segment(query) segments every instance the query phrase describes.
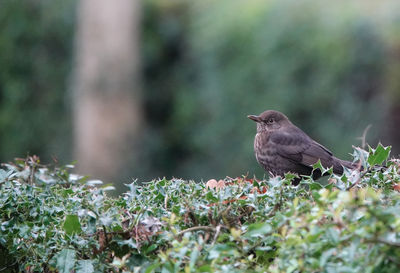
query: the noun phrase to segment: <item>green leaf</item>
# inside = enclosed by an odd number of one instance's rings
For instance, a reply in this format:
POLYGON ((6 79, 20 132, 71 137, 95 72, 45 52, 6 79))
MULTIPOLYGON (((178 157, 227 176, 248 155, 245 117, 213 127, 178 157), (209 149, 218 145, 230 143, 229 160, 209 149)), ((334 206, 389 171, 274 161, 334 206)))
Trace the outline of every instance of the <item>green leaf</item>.
POLYGON ((324 187, 319 183, 317 182, 312 182, 308 184, 310 185, 309 186, 311 190, 318 190, 324 187))
POLYGON ((94 272, 94 269, 92 260, 79 260, 78 263, 76 273, 90 273, 94 272))
POLYGON ((371 166, 378 165, 382 164, 385 160, 387 160, 390 153, 391 147, 392 146, 385 147, 380 143, 379 143, 377 148, 375 149, 371 149, 373 148, 369 147, 369 153, 368 162, 371 166))
POLYGON ((354 147, 353 145, 353 153, 352 155, 355 161, 359 161, 364 168, 368 167, 367 166, 367 160, 369 153, 363 149, 358 147, 354 147))
POLYGON ((328 228, 325 232, 326 235, 329 241, 333 244, 337 244, 339 240, 339 232, 335 229, 331 227, 332 228, 328 228))
POLYGON ((211 265, 207 264, 205 265, 203 265, 197 268, 197 272, 212 272, 215 271, 211 268, 213 268, 211 265))
POLYGON ((261 222, 260 223, 256 223, 249 225, 247 232, 244 235, 245 238, 260 237, 272 232, 272 227, 270 224, 261 222))
POLYGON ((70 273, 74 266, 76 257, 75 258, 76 254, 75 250, 71 249, 64 249, 58 253, 56 261, 57 259, 56 267, 60 273, 70 273))
POLYGON ((121 245, 127 245, 131 248, 133 249, 137 249, 138 248, 136 242, 132 240, 134 239, 131 238, 130 239, 121 241, 121 242, 118 243, 121 245))
POLYGON ((75 233, 79 233, 83 230, 81 230, 81 226, 79 221, 79 217, 76 215, 67 215, 63 226, 64 231, 69 235, 71 235, 75 233))
POLYGON ((226 244, 217 244, 219 245, 215 245, 210 249, 209 254, 207 258, 211 260, 214 259, 221 257, 232 257, 238 254, 237 253, 237 252, 233 246, 226 244))
POLYGON ((115 186, 114 188, 113 184, 107 184, 100 187, 103 191, 110 191, 115 190, 115 186))
POLYGON ((155 271, 155 269, 159 268, 160 264, 159 263, 156 263, 149 265, 144 272, 147 273, 151 273, 155 271))
POLYGON ((101 225, 108 226, 110 226, 112 224, 113 220, 109 215, 104 215, 99 218, 101 225))
POLYGON ((156 249, 157 249, 158 245, 157 247, 157 244, 151 244, 151 245, 144 249, 143 251, 146 255, 150 253, 156 249))
POLYGON ((212 191, 208 191, 206 195, 206 199, 211 202, 218 202, 219 200, 218 198, 213 195, 212 191))
POLYGON ((9 174, 9 173, 2 169, 0 169, 0 182, 3 182, 8 178, 9 174))
POLYGON ((189 267, 191 271, 193 270, 196 263, 196 261, 199 255, 199 249, 196 247, 195 247, 192 252, 190 256, 190 262, 189 267))
POLYGON ((323 174, 327 169, 326 169, 323 167, 321 162, 319 158, 318 161, 314 164, 313 164, 312 168, 313 166, 313 170, 319 169, 319 171, 320 169, 323 174))
POLYGON ((323 267, 326 265, 327 261, 329 261, 329 260, 337 250, 334 248, 330 249, 329 249, 323 252, 320 258, 320 266, 323 267))
POLYGON ((286 181, 291 182, 293 179, 298 178, 300 177, 296 174, 290 173, 286 173, 285 175, 285 179, 286 181))

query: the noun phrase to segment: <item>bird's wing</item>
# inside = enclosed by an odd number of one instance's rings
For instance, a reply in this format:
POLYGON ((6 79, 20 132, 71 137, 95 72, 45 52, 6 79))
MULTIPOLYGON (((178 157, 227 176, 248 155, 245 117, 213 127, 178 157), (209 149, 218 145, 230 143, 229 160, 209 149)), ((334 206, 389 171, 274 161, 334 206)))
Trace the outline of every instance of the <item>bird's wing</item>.
POLYGON ((326 167, 330 167, 332 164, 332 153, 322 145, 314 141, 302 132, 293 133, 281 132, 277 131, 270 135, 270 141, 272 141, 279 155, 288 159, 295 163, 300 164, 307 166, 311 166, 317 162, 319 158, 323 166, 326 167))

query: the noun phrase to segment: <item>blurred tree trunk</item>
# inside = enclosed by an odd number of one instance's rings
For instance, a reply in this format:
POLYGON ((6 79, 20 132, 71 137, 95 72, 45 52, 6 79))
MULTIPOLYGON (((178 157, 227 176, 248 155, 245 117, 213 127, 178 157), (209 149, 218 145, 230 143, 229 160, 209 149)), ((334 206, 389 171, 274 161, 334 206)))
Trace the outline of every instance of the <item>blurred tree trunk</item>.
POLYGON ((142 111, 140 101, 140 88, 138 72, 139 58, 139 45, 140 1, 134 0, 120 0, 116 2, 107 0, 81 0, 78 6, 74 83, 74 96, 73 100, 74 114, 74 156, 78 161, 78 168, 81 173, 91 175, 92 177, 114 182, 126 182, 121 180, 126 178, 132 168, 135 151, 141 130, 142 111))

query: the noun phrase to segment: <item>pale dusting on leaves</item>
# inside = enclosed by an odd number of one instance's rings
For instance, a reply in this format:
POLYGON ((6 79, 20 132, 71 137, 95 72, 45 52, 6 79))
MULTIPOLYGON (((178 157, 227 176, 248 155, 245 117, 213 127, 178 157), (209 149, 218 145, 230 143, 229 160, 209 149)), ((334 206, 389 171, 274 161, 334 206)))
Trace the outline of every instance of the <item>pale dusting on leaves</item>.
POLYGON ((342 176, 331 175, 326 186, 305 176, 298 187, 291 184, 294 174, 263 180, 246 177, 211 179, 204 183, 177 179, 165 179, 142 183, 134 182, 127 185, 128 191, 120 197, 109 197, 104 189, 111 189, 108 184, 103 188, 101 182, 70 173, 72 166, 60 167, 50 167, 42 165, 37 157, 19 159, 13 164, 4 164, 0 172, 0 238, 2 262, 1 268, 17 271, 76 272, 283 272, 398 272, 400 261, 400 223, 398 215, 400 208, 400 165, 398 159, 388 159, 390 147, 379 146, 368 151, 357 148, 353 154, 360 169, 345 171, 342 176))

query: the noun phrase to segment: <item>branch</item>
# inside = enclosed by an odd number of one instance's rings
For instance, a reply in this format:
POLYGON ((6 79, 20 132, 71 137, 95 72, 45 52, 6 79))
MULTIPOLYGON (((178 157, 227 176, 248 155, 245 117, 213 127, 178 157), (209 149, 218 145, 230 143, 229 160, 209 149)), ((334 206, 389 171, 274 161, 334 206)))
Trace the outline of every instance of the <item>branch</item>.
POLYGON ((176 235, 179 236, 180 236, 187 232, 202 230, 207 231, 215 232, 217 231, 216 228, 207 226, 194 226, 196 227, 192 227, 181 231, 176 235))
POLYGON ((346 190, 349 190, 359 183, 364 176, 369 172, 371 171, 371 167, 368 168, 363 172, 360 173, 360 176, 357 181, 352 184, 348 187, 347 186, 346 190))
POLYGON ((371 127, 373 125, 369 124, 364 130, 362 136, 357 138, 358 139, 360 139, 362 143, 361 142, 361 147, 364 149, 366 145, 366 137, 367 133, 371 127))
POLYGON ((216 228, 216 230, 214 238, 212 244, 213 245, 215 244, 220 233, 221 227, 219 224, 216 228))
POLYGON ((385 244, 391 246, 396 247, 400 247, 400 242, 393 242, 383 239, 379 239, 379 238, 375 241, 377 242, 385 244))
POLYGON ((376 239, 366 239, 365 242, 368 243, 376 244, 377 243, 381 243, 389 246, 396 247, 400 247, 400 242, 394 242, 379 238, 374 238, 376 239))

